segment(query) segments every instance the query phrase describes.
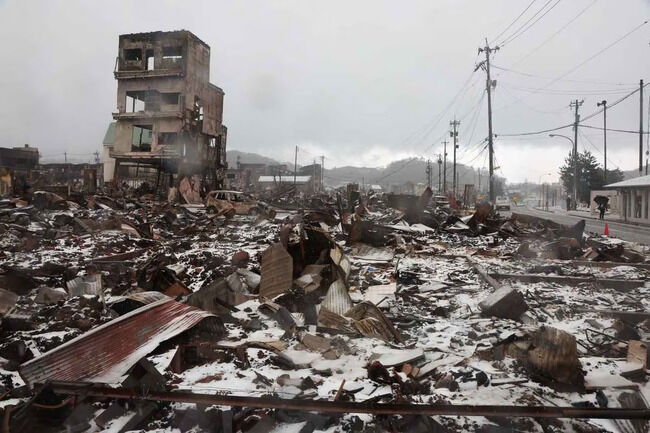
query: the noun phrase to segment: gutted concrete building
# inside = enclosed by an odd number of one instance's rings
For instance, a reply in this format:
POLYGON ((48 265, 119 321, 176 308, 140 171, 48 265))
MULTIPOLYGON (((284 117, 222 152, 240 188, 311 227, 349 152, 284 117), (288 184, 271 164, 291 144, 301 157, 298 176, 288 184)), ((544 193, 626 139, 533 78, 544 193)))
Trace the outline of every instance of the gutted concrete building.
POLYGON ((113 113, 115 122, 113 143, 108 145, 106 167, 117 181, 129 179, 154 181, 159 186, 171 185, 186 175, 199 175, 214 188, 222 186, 227 166, 226 159, 226 128, 222 123, 223 102, 224 92, 218 87, 210 83, 210 47, 189 31, 180 31, 143 33, 120 35, 118 56, 116 60, 114 75, 118 82, 117 95, 117 112, 113 113))

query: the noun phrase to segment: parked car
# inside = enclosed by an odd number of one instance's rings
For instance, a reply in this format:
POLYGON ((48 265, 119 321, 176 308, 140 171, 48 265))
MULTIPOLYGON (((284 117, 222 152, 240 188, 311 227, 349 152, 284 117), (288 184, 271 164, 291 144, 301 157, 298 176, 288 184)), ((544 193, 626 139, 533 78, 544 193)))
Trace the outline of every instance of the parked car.
POLYGON ((234 209, 234 213, 238 215, 257 215, 266 210, 267 206, 265 203, 258 201, 249 195, 239 191, 223 190, 216 190, 208 193, 206 199, 206 210, 211 213, 217 213, 221 214, 232 213, 231 209, 234 209))
POLYGON ((496 210, 503 210, 510 211, 510 200, 508 197, 504 196, 498 196, 495 201, 495 204, 496 210))

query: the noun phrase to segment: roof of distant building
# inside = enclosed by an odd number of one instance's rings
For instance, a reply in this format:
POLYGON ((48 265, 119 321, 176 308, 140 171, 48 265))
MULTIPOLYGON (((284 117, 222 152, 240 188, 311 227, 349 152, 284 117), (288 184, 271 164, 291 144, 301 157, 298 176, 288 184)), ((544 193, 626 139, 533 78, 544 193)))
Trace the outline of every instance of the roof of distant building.
MULTIPOLYGON (((258 180, 259 182, 282 183, 294 183, 294 175, 276 176, 266 175, 264 176, 260 176, 258 180)), ((295 183, 301 184, 309 182, 312 176, 295 176, 295 183)))
POLYGON ((103 145, 113 145, 115 141, 115 128, 116 122, 110 122, 105 134, 103 141, 103 145))
POLYGON ((624 188, 643 187, 650 186, 650 175, 642 176, 614 183, 606 185, 602 188, 624 188))

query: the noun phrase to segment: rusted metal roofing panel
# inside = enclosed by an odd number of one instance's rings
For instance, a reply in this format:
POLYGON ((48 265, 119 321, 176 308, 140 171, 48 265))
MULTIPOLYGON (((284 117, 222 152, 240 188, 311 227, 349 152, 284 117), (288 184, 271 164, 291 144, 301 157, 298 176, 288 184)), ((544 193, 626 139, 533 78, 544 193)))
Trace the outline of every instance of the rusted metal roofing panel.
POLYGON ((262 254, 261 267, 260 295, 268 298, 272 298, 289 290, 293 283, 293 258, 286 250, 282 244, 276 243, 267 248, 262 254))
POLYGON ((118 383, 120 379, 138 360, 152 351, 163 341, 173 337, 191 328, 207 317, 213 315, 202 310, 168 299, 163 299, 142 307, 98 327, 38 357, 23 364, 20 369, 21 376, 29 386, 49 380, 83 380, 93 382, 118 383))

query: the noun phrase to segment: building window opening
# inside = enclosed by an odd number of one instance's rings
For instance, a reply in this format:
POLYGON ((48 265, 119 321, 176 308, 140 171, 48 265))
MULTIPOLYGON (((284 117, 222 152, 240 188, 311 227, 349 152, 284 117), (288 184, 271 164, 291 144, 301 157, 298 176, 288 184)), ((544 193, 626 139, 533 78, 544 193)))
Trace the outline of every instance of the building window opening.
POLYGON ((130 113, 140 112, 145 110, 145 102, 146 92, 142 91, 131 91, 126 93, 126 101, 125 112, 130 113))
POLYGON ((152 49, 147 49, 146 52, 146 70, 154 70, 154 50, 152 49))
POLYGON ((182 60, 183 57, 182 52, 182 46, 177 46, 173 47, 163 47, 163 54, 162 58, 165 60, 176 62, 182 60))
POLYGON ((179 101, 180 94, 178 93, 161 93, 161 105, 178 105, 179 101))
POLYGON ((124 49, 124 57, 125 61, 132 62, 138 62, 142 60, 142 50, 138 48, 139 49, 124 49))
POLYGON ((176 143, 178 134, 175 132, 164 132, 158 134, 158 144, 161 145, 171 145, 176 143))
POLYGON ((144 151, 148 152, 151 151, 151 146, 153 134, 152 133, 152 125, 134 125, 133 129, 132 138, 132 151, 144 151))

